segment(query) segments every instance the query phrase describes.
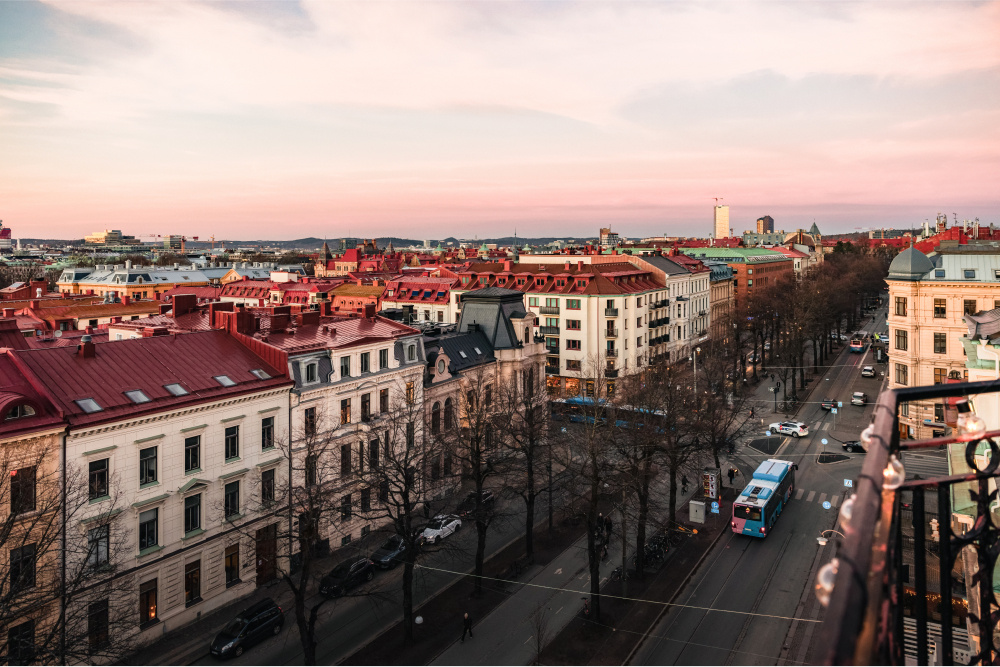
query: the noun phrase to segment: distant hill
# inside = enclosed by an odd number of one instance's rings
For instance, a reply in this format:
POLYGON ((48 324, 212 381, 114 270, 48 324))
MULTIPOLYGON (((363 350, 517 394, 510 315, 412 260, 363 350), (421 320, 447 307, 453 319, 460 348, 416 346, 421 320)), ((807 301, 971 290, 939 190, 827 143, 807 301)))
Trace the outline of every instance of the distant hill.
MULTIPOLYGON (((307 237, 286 241, 261 239, 247 240, 216 239, 214 243, 216 251, 221 248, 258 247, 278 248, 284 250, 298 249, 312 251, 321 249, 324 242, 328 243, 332 251, 339 251, 342 238, 331 238, 307 237)), ((515 243, 521 248, 526 244, 533 246, 547 245, 558 239, 574 238, 578 243, 587 237, 549 237, 529 238, 508 236, 496 238, 460 239, 453 237, 430 240, 431 249, 438 246, 447 247, 450 242, 456 248, 463 242, 472 245, 490 244, 495 243, 502 246, 510 246, 515 243)), ((84 246, 84 239, 56 239, 20 238, 24 244, 57 246, 84 246)), ((394 247, 423 247, 424 240, 395 237, 376 238, 379 247, 385 247, 390 241, 394 247)), ((186 250, 209 250, 213 247, 211 241, 189 240, 186 244, 186 250)), ((358 243, 361 239, 349 238, 347 243, 358 243)))

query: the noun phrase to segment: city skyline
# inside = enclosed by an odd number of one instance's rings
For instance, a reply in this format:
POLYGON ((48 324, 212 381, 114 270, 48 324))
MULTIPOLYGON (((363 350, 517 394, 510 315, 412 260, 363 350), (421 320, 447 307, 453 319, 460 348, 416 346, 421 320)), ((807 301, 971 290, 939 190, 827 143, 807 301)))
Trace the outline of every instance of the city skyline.
POLYGON ((0 217, 22 237, 75 238, 96 230, 284 240, 312 236, 480 237, 513 235, 571 237, 607 226, 627 237, 711 234, 714 197, 730 208, 730 225, 738 235, 768 214, 787 232, 816 223, 826 235, 861 227, 915 227, 939 213, 1000 223, 996 184, 1000 119, 1000 3, 662 3, 306 3, 0 3, 0 129, 7 159, 0 163, 0 217))

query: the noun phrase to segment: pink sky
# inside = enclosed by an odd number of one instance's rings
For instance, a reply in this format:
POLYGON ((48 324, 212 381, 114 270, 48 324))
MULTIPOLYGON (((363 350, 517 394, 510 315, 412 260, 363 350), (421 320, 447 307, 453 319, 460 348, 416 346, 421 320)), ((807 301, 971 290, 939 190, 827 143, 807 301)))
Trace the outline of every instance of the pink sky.
POLYGON ((392 235, 419 238, 480 235, 589 236, 608 224, 625 236, 710 233, 713 197, 723 197, 738 233, 768 213, 786 230, 817 223, 827 233, 882 226, 915 226, 941 212, 1000 224, 1000 3, 558 2, 372 2, 190 3, 172 2, 0 3, 0 217, 18 236, 71 238, 102 228, 247 239, 392 235))

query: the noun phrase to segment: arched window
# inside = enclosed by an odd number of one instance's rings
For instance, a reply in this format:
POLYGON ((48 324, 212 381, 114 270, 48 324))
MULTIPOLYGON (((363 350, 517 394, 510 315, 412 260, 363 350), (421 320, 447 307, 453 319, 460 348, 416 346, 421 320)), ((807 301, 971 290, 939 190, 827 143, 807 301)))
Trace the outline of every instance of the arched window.
POLYGON ((437 435, 440 433, 441 419, 441 407, 439 402, 435 402, 432 407, 431 424, 431 431, 433 435, 437 435))
POLYGON ((447 398, 445 402, 444 417, 445 428, 450 429, 455 427, 454 419, 454 407, 452 398, 447 398))

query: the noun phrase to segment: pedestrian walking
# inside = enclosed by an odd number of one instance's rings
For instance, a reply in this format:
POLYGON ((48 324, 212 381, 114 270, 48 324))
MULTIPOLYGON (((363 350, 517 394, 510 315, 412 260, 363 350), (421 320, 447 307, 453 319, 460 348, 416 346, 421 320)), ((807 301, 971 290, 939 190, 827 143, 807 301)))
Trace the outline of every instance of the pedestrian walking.
POLYGON ((728 476, 730 483, 731 486, 733 486, 736 473, 735 468, 731 467, 728 472, 728 476))
POLYGON ((605 524, 602 511, 598 513, 597 522, 595 533, 599 535, 603 535, 604 527, 605 529, 605 524))
POLYGON ((686 493, 689 482, 688 478, 684 474, 681 481, 682 485, 682 493, 686 493))
POLYGON ((772 381, 773 383, 775 379, 775 374, 773 373, 771 373, 770 377, 772 381))
POLYGON ((751 419, 754 418, 755 414, 754 408, 752 406, 750 409, 749 415, 751 419))
POLYGON ((465 612, 463 616, 463 631, 461 641, 461 643, 464 643, 466 633, 468 633, 470 640, 473 636, 472 631, 472 624, 468 612, 465 612))
POLYGON ((613 524, 610 514, 604 520, 604 524, 605 530, 607 537, 607 541, 610 541, 612 533, 613 524))

